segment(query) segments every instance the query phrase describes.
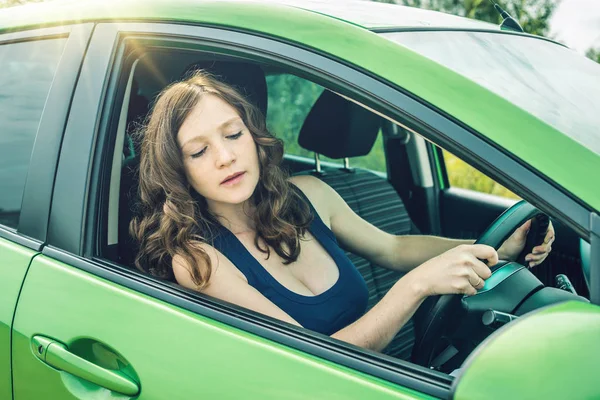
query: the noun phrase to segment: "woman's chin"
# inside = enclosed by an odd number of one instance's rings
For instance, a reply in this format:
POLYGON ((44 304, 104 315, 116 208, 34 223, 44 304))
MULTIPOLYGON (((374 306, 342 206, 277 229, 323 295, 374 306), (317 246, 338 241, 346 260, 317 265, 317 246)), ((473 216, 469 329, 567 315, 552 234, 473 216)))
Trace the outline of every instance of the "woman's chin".
POLYGON ((221 203, 230 204, 234 205, 241 204, 248 200, 253 194, 253 190, 247 188, 239 187, 241 188, 229 189, 220 194, 216 200, 221 203))

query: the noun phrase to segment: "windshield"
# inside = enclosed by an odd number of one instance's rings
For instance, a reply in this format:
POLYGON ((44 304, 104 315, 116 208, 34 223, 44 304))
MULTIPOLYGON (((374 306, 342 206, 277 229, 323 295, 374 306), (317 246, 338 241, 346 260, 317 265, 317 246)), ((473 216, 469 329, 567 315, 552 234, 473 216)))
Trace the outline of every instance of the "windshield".
POLYGON ((401 44, 449 68, 501 96, 569 136, 600 155, 600 65, 568 49, 549 41, 516 35, 479 32, 451 31, 409 32, 384 33, 383 36, 401 44))

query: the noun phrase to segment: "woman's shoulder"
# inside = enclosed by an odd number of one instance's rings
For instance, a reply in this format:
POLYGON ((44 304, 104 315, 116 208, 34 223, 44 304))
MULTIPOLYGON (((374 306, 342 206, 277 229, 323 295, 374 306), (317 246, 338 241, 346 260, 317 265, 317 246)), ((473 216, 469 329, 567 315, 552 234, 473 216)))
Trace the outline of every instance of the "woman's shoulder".
POLYGON ((289 177, 288 181, 297 187, 308 199, 321 218, 327 226, 330 226, 330 215, 329 204, 327 201, 327 194, 331 188, 326 183, 311 175, 302 175, 298 176, 289 177))
MULTIPOLYGON (((198 250, 205 253, 210 261, 211 269, 209 284, 213 283, 216 280, 222 280, 222 277, 230 278, 235 277, 239 278, 247 282, 246 276, 224 255, 217 249, 209 243, 196 243, 198 250)), ((191 274, 192 265, 190 265, 189 260, 181 254, 175 254, 172 259, 172 268, 177 282, 183 286, 192 289, 197 290, 196 284, 193 282, 191 274)), ((205 259, 198 254, 193 254, 195 266, 201 269, 208 267, 205 259)))
POLYGON ((312 175, 300 175, 288 178, 288 181, 294 185, 299 189, 311 200, 318 195, 320 185, 324 183, 312 175))

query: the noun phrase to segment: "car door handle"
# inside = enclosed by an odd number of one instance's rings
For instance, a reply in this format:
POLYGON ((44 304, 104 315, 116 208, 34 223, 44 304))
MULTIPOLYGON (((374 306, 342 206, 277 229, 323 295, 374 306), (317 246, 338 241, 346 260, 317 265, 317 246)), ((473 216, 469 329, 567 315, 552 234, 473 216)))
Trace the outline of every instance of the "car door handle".
POLYGON ((139 392, 139 385, 129 377, 116 371, 103 368, 70 352, 64 344, 43 336, 37 335, 32 338, 32 344, 34 352, 39 359, 48 365, 105 388, 129 396, 136 396, 139 392))

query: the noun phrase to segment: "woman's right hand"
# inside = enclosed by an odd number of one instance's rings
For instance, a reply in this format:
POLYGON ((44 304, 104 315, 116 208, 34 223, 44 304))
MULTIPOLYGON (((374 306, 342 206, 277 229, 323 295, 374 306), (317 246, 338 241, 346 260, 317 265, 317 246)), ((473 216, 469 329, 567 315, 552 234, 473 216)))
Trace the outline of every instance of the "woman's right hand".
POLYGON ((484 281, 492 275, 489 266, 495 265, 498 261, 497 251, 492 246, 477 244, 475 245, 460 245, 441 254, 420 265, 411 272, 424 296, 447 294, 460 294, 473 295, 484 286, 484 281), (486 265, 483 261, 488 261, 486 265))

